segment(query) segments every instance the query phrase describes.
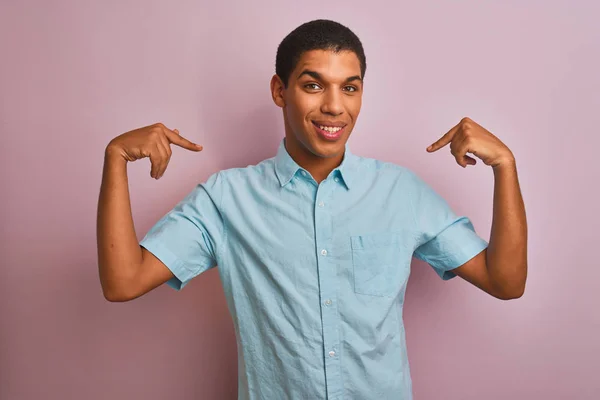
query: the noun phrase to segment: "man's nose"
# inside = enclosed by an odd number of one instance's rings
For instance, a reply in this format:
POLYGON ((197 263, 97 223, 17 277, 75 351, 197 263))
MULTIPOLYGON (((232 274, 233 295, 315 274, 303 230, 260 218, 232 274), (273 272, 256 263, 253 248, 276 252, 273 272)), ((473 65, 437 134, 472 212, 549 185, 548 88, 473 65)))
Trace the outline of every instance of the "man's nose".
POLYGON ((328 90, 324 95, 323 102, 321 107, 321 111, 326 114, 337 116, 343 113, 343 106, 342 102, 341 95, 334 90, 328 90))

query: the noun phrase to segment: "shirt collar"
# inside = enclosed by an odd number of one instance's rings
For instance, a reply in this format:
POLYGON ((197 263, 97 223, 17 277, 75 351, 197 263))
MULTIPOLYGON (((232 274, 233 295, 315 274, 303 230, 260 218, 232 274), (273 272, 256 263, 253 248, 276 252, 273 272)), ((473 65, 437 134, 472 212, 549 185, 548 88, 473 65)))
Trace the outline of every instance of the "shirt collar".
MULTIPOLYGON (((303 170, 292 158, 285 147, 285 138, 283 138, 279 145, 275 159, 275 171, 280 183, 282 187, 289 183, 298 170, 303 170)), ((348 143, 346 143, 344 156, 340 165, 333 170, 333 174, 339 174, 347 188, 350 189, 354 174, 355 167, 357 164, 357 156, 351 153, 348 143)))

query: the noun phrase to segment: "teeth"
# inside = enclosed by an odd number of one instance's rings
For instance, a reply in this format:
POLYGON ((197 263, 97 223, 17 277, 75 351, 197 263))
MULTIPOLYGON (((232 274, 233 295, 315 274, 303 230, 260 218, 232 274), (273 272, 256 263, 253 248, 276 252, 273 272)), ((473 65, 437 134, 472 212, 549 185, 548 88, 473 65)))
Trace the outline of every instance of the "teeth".
POLYGON ((319 126, 320 129, 327 131, 331 133, 333 133, 337 132, 343 128, 341 127, 335 127, 319 126))

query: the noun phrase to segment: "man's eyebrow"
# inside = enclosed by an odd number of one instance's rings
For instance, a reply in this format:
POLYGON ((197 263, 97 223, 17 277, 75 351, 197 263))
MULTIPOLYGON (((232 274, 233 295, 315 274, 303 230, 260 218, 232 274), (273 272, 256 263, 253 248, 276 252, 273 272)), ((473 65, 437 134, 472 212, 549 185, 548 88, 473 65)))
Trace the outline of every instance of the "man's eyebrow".
MULTIPOLYGON (((323 80, 321 75, 318 72, 310 70, 303 70, 296 79, 300 79, 303 75, 307 75, 317 80, 323 80)), ((353 76, 349 77, 344 81, 347 83, 352 82, 357 80, 362 82, 362 78, 358 75, 353 76)))
POLYGON ((356 81, 357 80, 362 82, 362 78, 360 76, 356 75, 354 76, 352 76, 346 79, 347 84, 348 83, 354 81, 356 81))
POLYGON ((322 80, 322 78, 320 74, 318 72, 304 69, 297 78, 298 79, 299 79, 304 75, 308 75, 312 77, 317 80, 322 80))

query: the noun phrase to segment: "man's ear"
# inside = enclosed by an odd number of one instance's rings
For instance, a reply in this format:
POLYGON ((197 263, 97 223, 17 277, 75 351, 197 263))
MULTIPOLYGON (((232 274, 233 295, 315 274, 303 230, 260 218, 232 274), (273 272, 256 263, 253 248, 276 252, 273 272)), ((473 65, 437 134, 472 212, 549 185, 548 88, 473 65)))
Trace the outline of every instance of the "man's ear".
POLYGON ((272 97, 275 104, 281 108, 285 107, 284 91, 285 89, 283 82, 279 76, 276 74, 272 77, 270 86, 272 97))

